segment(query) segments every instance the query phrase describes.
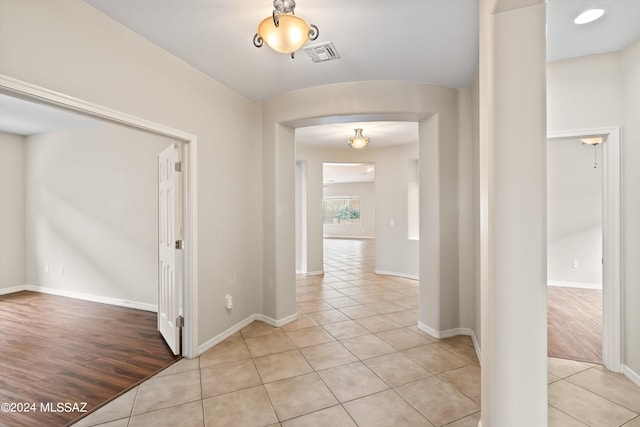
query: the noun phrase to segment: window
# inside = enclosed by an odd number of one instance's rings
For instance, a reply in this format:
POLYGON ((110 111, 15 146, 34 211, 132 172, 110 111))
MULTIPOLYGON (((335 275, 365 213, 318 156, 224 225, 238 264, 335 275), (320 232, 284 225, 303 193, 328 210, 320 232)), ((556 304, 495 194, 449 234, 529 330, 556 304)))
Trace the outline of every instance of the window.
POLYGON ((323 224, 328 225, 360 225, 360 196, 325 196, 323 200, 323 224))

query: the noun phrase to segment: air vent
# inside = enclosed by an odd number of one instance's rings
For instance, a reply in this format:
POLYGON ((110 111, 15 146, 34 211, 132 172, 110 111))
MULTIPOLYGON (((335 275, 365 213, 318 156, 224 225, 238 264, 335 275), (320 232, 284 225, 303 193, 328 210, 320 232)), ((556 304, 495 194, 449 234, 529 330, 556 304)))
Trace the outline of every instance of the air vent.
POLYGON ((328 61, 338 59, 340 58, 340 56, 332 42, 328 42, 320 44, 306 47, 304 50, 307 53, 314 63, 328 61))

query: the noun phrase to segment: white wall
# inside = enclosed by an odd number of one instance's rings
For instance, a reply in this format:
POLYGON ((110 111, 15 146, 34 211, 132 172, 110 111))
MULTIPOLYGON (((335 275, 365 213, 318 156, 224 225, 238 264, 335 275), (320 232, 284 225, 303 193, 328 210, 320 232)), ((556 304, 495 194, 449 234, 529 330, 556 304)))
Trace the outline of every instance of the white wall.
POLYGON ((600 288, 602 284, 602 223, 603 163, 602 158, 603 148, 583 144, 577 139, 549 140, 547 144, 547 227, 548 231, 547 250, 547 278, 550 284, 562 286, 580 286, 592 288, 600 288), (594 169, 594 155, 599 166, 594 169), (579 262, 575 267, 573 262, 579 262))
POLYGON ((472 236, 467 241, 471 243, 473 256, 471 263, 473 266, 473 297, 473 317, 472 328, 479 348, 482 344, 481 327, 481 239, 481 195, 480 172, 479 121, 480 117, 479 106, 479 76, 477 72, 471 88, 471 95, 470 106, 472 113, 471 127, 472 147, 471 151, 472 165, 470 171, 472 204, 471 202, 471 212, 472 224, 471 228, 472 236))
POLYGON ((621 56, 622 68, 622 88, 623 127, 622 168, 623 172, 622 189, 623 198, 622 203, 623 264, 624 295, 623 299, 624 315, 624 362, 636 375, 636 384, 640 384, 640 312, 638 308, 640 301, 640 246, 640 192, 638 186, 640 182, 640 110, 640 39, 623 51, 621 56))
POLYGON ((548 63, 547 72, 547 88, 548 103, 547 118, 549 131, 559 131, 612 126, 622 124, 622 92, 620 58, 620 53, 610 53, 548 63))
POLYGON ((0 132, 0 294, 12 288, 24 285, 24 232, 25 228, 24 221, 24 137, 0 132))
POLYGON ((330 237, 375 238, 375 182, 357 182, 355 183, 335 183, 325 184, 323 187, 324 196, 358 196, 360 203, 360 224, 356 225, 345 225, 323 224, 323 237, 330 237))
POLYGON ((640 171, 637 166, 640 162, 640 131, 638 118, 640 114, 640 41, 636 41, 621 53, 598 55, 551 63, 547 66, 548 94, 548 115, 549 131, 560 131, 602 127, 621 126, 622 177, 621 202, 622 215, 621 230, 623 238, 622 245, 622 258, 623 344, 623 363, 638 376, 636 380, 640 382, 640 316, 636 307, 640 297, 640 266, 637 261, 640 257, 640 200, 636 182, 640 182, 640 171))
POLYGON ((251 315, 263 312, 262 239, 262 162, 260 105, 250 101, 200 72, 80 0, 57 2, 35 2, 16 0, 2 0, 0 4, 0 73, 33 84, 185 132, 197 136, 197 177, 198 257, 197 270, 198 344, 204 345, 219 334, 251 315), (224 296, 227 292, 234 296, 234 308, 228 312, 224 307, 224 296))
POLYGON ((383 274, 391 274, 414 278, 420 277, 420 241, 409 238, 409 197, 408 192, 410 180, 414 178, 408 166, 409 161, 418 159, 418 143, 380 148, 376 153, 376 267, 376 272, 383 274))
POLYGON ((477 139, 474 139, 473 90, 469 88, 459 90, 459 176, 458 190, 459 196, 459 242, 458 247, 459 255, 459 327, 470 328, 478 344, 480 333, 480 325, 476 323, 475 317, 476 309, 479 315, 479 305, 477 308, 475 299, 476 285, 479 294, 479 281, 475 282, 478 271, 475 264, 475 259, 477 255, 475 242, 477 237, 474 227, 474 220, 479 217, 479 212, 474 210, 474 187, 478 181, 474 174, 474 166, 478 160, 474 156, 474 144, 477 144, 477 139))
POLYGON ((157 154, 175 142, 168 138, 115 125, 105 124, 94 127, 36 135, 26 138, 25 170, 26 196, 25 211, 26 281, 29 285, 97 297, 105 297, 136 304, 157 305, 157 233, 158 227, 157 186, 157 154))

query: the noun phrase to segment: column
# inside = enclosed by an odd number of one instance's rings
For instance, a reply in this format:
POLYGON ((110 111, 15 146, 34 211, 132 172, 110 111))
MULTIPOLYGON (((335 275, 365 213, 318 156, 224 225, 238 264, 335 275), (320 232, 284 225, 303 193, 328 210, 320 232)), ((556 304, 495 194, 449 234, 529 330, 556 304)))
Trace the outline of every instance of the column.
POLYGON ((522 426, 547 426, 547 379, 546 358, 547 348, 546 317, 546 49, 545 32, 546 10, 543 0, 480 0, 480 63, 479 67, 480 103, 481 284, 482 335, 482 427, 522 426))

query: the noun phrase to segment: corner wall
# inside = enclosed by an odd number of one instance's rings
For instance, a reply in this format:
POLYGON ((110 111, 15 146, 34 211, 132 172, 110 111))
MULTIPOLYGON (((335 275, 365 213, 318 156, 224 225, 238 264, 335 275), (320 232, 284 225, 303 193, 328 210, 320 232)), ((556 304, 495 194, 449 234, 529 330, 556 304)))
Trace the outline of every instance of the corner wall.
POLYGON ((24 269, 25 262, 24 257, 25 247, 24 243, 25 225, 24 219, 25 207, 24 192, 25 188, 24 165, 25 139, 21 136, 0 132, 0 295, 7 292, 11 292, 11 288, 20 287, 25 284, 24 269))
POLYGON ((26 281, 29 285, 64 294, 76 294, 89 298, 115 300, 127 305, 152 310, 157 309, 157 235, 158 231, 157 180, 157 154, 175 142, 169 138, 110 124, 87 128, 36 135, 26 138, 25 170, 26 198, 25 209, 26 281))

